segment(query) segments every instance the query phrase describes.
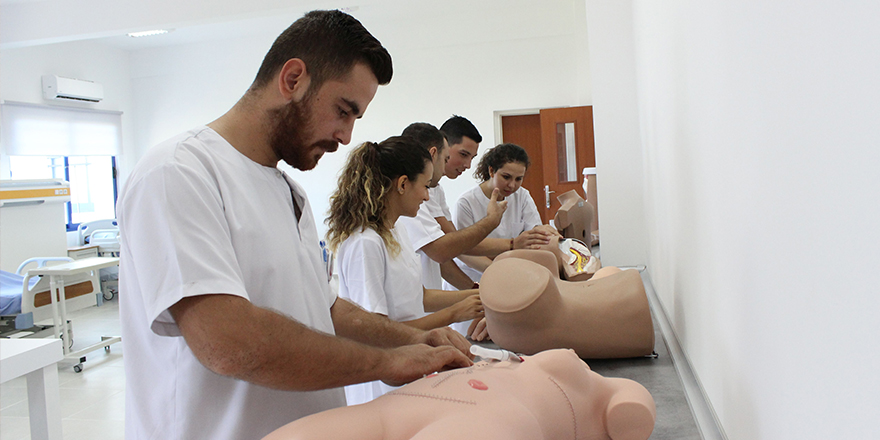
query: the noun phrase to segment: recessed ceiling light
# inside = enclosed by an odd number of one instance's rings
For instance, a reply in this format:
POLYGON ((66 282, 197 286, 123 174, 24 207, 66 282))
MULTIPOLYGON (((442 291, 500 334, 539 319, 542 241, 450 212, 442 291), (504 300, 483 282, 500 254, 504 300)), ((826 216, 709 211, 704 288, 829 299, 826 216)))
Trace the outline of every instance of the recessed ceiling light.
POLYGON ((126 34, 130 37, 136 37, 134 38, 143 37, 157 35, 165 34, 170 32, 173 30, 157 29, 158 30, 153 30, 137 32, 130 33, 126 34))

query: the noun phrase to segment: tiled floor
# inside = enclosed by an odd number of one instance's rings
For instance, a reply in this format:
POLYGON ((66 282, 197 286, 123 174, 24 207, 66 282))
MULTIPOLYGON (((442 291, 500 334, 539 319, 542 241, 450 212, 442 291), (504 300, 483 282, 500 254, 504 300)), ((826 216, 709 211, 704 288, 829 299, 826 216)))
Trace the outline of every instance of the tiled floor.
MULTIPOLYGON (((62 432, 65 440, 120 440, 124 438, 124 419, 125 375, 122 360, 122 343, 111 345, 110 353, 100 350, 89 353, 82 372, 76 374, 72 368, 76 361, 62 361, 59 365, 59 380, 62 405, 62 432)), ((26 382, 24 376, 0 385, 0 440, 11 440, 30 439, 26 382)), ((99 342, 102 335, 113 336, 120 334, 117 299, 100 306, 78 311, 70 314, 74 332, 74 350, 99 342)))

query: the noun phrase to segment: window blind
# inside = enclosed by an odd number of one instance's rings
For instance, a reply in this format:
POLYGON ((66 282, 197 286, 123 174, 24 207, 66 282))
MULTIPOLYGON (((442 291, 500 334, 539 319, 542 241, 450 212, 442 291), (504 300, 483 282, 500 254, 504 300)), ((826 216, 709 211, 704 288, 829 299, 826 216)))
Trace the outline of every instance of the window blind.
POLYGON ((118 156, 122 151, 121 116, 123 112, 59 107, 5 101, 0 107, 0 119, 2 119, 2 143, 6 154, 12 156, 85 156, 89 155, 118 156))

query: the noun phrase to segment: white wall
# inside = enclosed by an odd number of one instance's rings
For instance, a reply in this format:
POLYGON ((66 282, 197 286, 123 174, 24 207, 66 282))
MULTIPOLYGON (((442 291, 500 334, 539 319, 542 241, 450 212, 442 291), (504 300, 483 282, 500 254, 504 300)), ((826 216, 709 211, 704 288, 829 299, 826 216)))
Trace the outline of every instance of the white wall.
MULTIPOLYGON (((880 190, 880 130, 876 129, 880 106, 880 30, 876 25, 880 5, 874 2, 847 3, 816 1, 747 2, 728 0, 712 2, 632 0, 594 9, 602 15, 589 18, 634 28, 641 138, 643 150, 648 272, 667 313, 729 439, 781 439, 880 438, 880 426, 873 420, 880 411, 880 380, 876 371, 880 354, 875 348, 880 331, 877 258, 880 239, 880 209, 875 201, 880 190)), ((594 65, 600 63, 601 43, 590 36, 594 65)), ((594 90, 604 89, 607 79, 593 75, 594 90)))
POLYGON ((604 265, 619 266, 633 266, 646 264, 645 223, 644 202, 642 197, 644 169, 642 159, 636 89, 634 46, 632 26, 632 11, 628 1, 616 2, 588 0, 586 11, 588 25, 593 91, 593 111, 597 174, 597 184, 602 261, 604 265))
MULTIPOLYGON (((0 100, 14 101, 45 105, 122 111, 122 142, 123 154, 117 158, 118 167, 126 174, 139 157, 131 147, 134 143, 131 86, 128 52, 91 41, 79 41, 15 49, 0 50, 0 100), (105 99, 98 104, 42 99, 41 78, 45 73, 94 81, 103 84, 105 99)), ((8 159, 4 150, 0 149, 0 178, 10 179, 8 159)))
MULTIPOLYGON (((381 87, 363 119, 356 124, 352 145, 367 140, 380 140, 400 133, 410 122, 425 121, 438 126, 454 113, 469 118, 485 137, 479 152, 495 145, 493 111, 497 110, 589 104, 589 91, 584 90, 583 82, 589 80, 589 60, 585 53, 583 3, 570 0, 555 0, 541 5, 523 1, 506 3, 515 10, 505 11, 498 8, 499 2, 471 5, 467 14, 456 14, 454 20, 447 17, 449 5, 430 2, 414 5, 403 1, 393 14, 364 7, 355 14, 389 50, 394 60, 395 75, 389 86, 381 87)), ((136 125, 136 147, 140 151, 193 126, 210 122, 231 107, 251 82, 264 55, 283 26, 249 38, 136 51, 132 56, 132 82, 138 118, 136 125)), ((315 170, 304 173, 286 168, 307 190, 319 223, 327 210, 329 196, 336 186, 336 174, 345 160, 349 147, 343 147, 337 153, 325 156, 315 170)), ((454 181, 442 180, 450 203, 476 183, 469 171, 454 181)))
MULTIPOLYGON (((121 180, 129 173, 140 156, 134 148, 134 121, 128 52, 91 41, 70 42, 14 49, 0 50, 0 100, 13 101, 44 105, 122 111, 122 153, 116 158, 121 180), (41 78, 45 73, 94 81, 103 84, 105 99, 99 103, 83 103, 42 99, 41 78)), ((31 250, 10 254, 7 248, 3 254, 14 260, 19 258, 19 253, 27 254, 37 248, 39 256, 66 256, 66 248, 70 241, 70 232, 67 238, 53 234, 37 234, 35 238, 42 241, 32 243, 31 250)), ((0 148, 0 179, 10 179, 9 159, 4 148, 0 148)), ((1 222, 5 232, 16 223, 5 219, 1 222)), ((13 271, 19 262, 4 261, 4 270, 8 270, 10 263, 13 271)), ((63 232, 65 216, 58 218, 59 226, 63 232)), ((41 224, 45 224, 44 219, 34 219, 41 224)), ((3 246, 15 245, 4 241, 3 246)))

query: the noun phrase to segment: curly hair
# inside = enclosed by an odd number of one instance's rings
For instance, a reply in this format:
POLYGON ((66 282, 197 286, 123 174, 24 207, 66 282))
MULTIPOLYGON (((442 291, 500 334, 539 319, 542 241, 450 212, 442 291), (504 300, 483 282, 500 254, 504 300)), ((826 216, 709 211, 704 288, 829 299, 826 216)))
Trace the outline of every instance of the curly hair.
POLYGON ((400 251, 399 243, 393 238, 390 227, 385 221, 387 196, 400 176, 406 176, 413 181, 424 171, 426 164, 431 162, 431 156, 416 140, 408 136, 394 136, 380 143, 366 142, 352 150, 340 174, 338 187, 331 197, 329 214, 325 222, 328 226, 328 238, 330 249, 335 252, 341 244, 354 233, 371 228, 379 234, 392 256, 400 251))
POLYGON ((523 164, 528 169, 530 162, 527 152, 521 146, 511 143, 504 143, 497 146, 486 151, 481 158, 474 172, 474 176, 481 182, 485 182, 491 178, 489 168, 496 171, 503 167, 505 164, 513 162, 523 164))

